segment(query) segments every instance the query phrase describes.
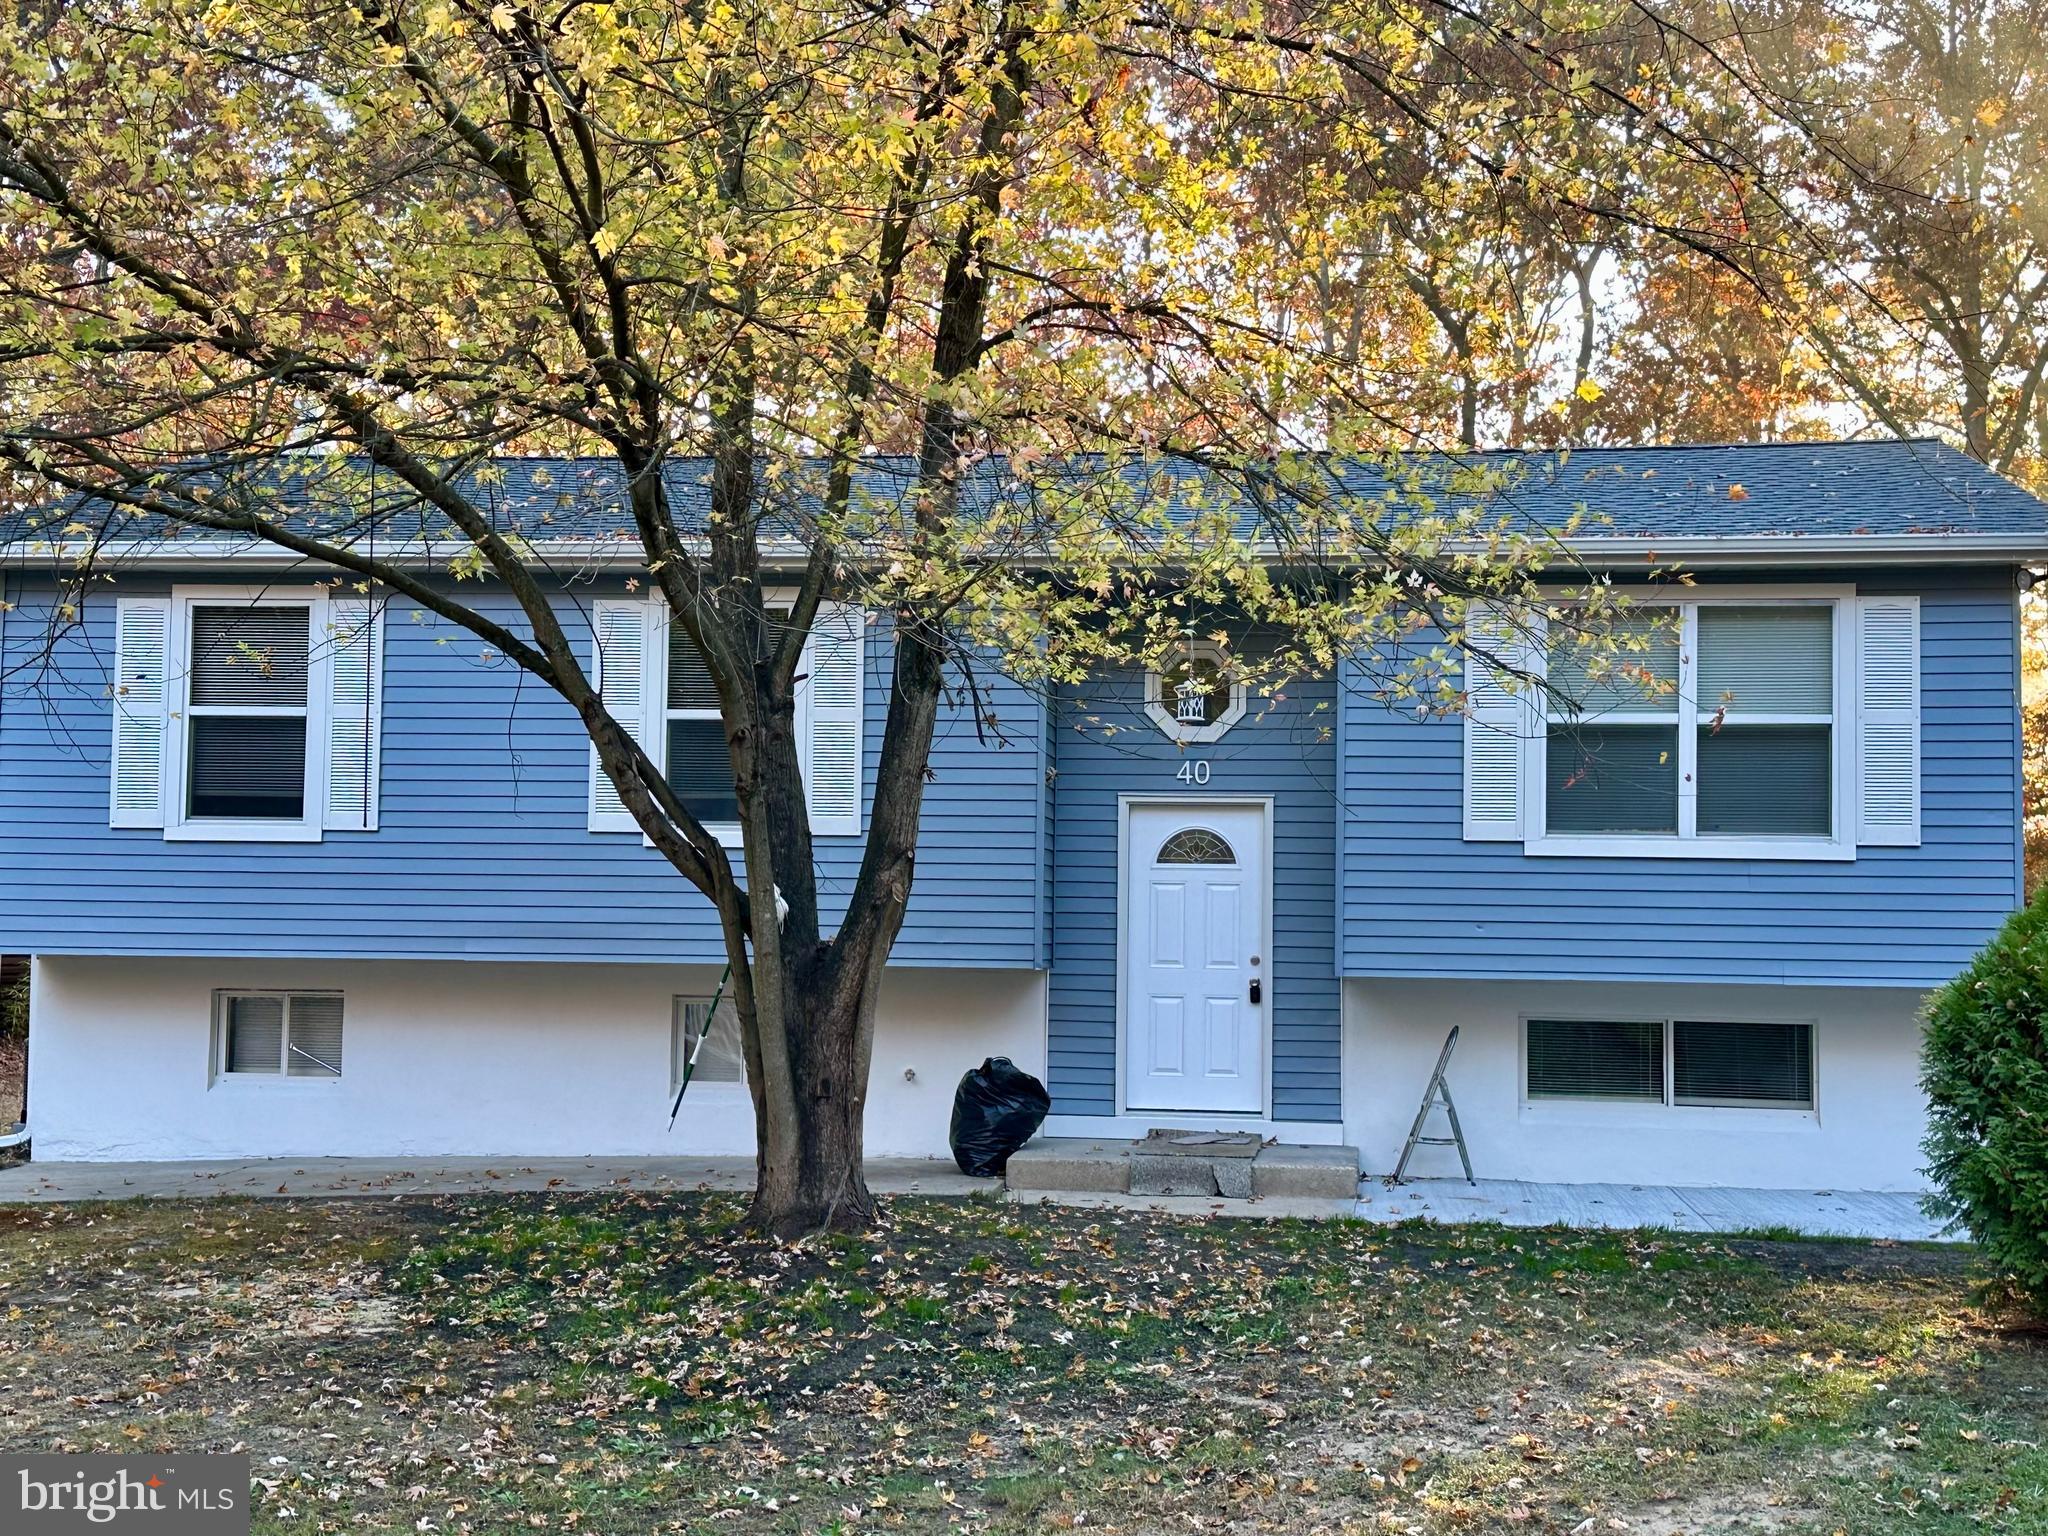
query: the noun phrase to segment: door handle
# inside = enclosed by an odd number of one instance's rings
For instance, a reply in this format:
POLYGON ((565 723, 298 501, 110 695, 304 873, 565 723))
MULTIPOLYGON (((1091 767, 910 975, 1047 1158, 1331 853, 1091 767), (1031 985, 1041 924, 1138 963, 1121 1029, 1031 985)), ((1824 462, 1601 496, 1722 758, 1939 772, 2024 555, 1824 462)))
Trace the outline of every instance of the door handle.
POLYGON ((1261 1000, 1261 982, 1259 978, 1255 977, 1250 980, 1249 987, 1249 1003, 1257 1006, 1261 1000))

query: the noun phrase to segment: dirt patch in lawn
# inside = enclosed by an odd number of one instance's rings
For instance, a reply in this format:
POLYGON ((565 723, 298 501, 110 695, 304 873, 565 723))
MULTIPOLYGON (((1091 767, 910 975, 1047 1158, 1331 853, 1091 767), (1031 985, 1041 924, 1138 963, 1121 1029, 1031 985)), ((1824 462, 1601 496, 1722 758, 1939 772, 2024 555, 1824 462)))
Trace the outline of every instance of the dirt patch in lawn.
POLYGON ((728 1197, 616 1194, 380 1202, 160 1203, 5 1212, 0 1265, 0 1445, 8 1449, 247 1449, 258 1473, 257 1529, 267 1532, 858 1532, 895 1530, 1335 1533, 1849 1531, 1863 1533, 2033 1531, 2048 1482, 2048 1357, 2039 1339, 1987 1330, 1972 1308, 1967 1253, 1951 1249, 1230 1221, 924 1199, 894 1200, 877 1232, 789 1246, 748 1238, 728 1197))

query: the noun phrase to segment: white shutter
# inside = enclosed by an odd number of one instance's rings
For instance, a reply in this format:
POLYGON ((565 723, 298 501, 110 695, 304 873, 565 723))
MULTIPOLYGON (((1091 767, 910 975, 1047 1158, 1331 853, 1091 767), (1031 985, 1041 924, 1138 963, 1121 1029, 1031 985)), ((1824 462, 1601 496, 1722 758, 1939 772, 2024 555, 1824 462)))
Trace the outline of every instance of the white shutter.
POLYGON ((1856 717, 1857 773, 1856 842, 1866 846, 1918 846, 1920 842, 1920 659, 1918 598, 1910 595, 1856 598, 1856 717))
POLYGON ((116 670, 113 686, 110 822, 112 827, 160 828, 164 826, 164 763, 167 728, 167 673, 171 604, 166 598, 121 598, 117 603, 116 670))
MULTIPOLYGON (((1510 692, 1498 670, 1468 650, 1466 659, 1463 835, 1466 840, 1519 841, 1524 837, 1522 807, 1523 749, 1532 714, 1526 685, 1518 692, 1510 692)), ((1532 661, 1527 640, 1503 615, 1476 603, 1468 609, 1466 624, 1470 643, 1511 666, 1528 669, 1532 661)))
MULTIPOLYGON (((594 645, 593 676, 608 710, 635 740, 645 741, 648 715, 648 684, 654 672, 650 655, 656 606, 645 599, 599 600, 592 605, 594 645)), ((589 830, 593 832, 636 832, 640 830, 600 763, 594 742, 590 750, 589 830)))
POLYGON ((330 667, 328 790, 323 827, 332 830, 375 831, 378 825, 382 658, 382 608, 366 599, 333 599, 326 605, 330 667))
POLYGON ((864 694, 864 611, 856 605, 822 604, 807 642, 803 668, 808 677, 800 700, 808 730, 806 787, 813 836, 858 836, 861 831, 864 694))

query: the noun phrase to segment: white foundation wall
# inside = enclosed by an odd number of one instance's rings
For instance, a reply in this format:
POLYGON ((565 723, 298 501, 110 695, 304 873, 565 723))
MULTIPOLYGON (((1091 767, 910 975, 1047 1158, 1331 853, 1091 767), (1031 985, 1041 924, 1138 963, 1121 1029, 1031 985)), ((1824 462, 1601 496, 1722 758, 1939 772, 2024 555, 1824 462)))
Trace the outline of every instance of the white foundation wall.
MULTIPOLYGON (((1447 1077, 1478 1178, 1778 1188, 1908 1191, 1925 1187, 1919 1148, 1925 1105, 1917 1085, 1921 992, 1885 989, 1372 980, 1351 977, 1344 991, 1345 1128, 1369 1174, 1392 1172, 1448 1030, 1457 1025, 1461 1034, 1447 1077), (1802 1022, 1814 1025, 1814 1111, 1524 1101, 1523 1019, 1619 1018, 1802 1022)), ((1409 1166, 1410 1177, 1461 1177, 1455 1147, 1422 1147, 1409 1166)), ((1449 1135, 1441 1109, 1433 1111, 1426 1134, 1449 1135)))
MULTIPOLYGON (((269 1156, 752 1155, 752 1111, 743 1085, 693 1083, 669 1133, 671 999, 712 994, 717 968, 39 957, 33 963, 28 1099, 37 1160, 186 1160, 269 1156), (214 1076, 209 1069, 216 989, 339 989, 344 999, 343 1075, 337 1080, 214 1076)), ((951 1102, 960 1074, 989 1055, 1006 1055, 1041 1079, 1045 1073, 1045 978, 1036 972, 891 969, 882 990, 866 1121, 869 1155, 946 1157, 951 1102)))

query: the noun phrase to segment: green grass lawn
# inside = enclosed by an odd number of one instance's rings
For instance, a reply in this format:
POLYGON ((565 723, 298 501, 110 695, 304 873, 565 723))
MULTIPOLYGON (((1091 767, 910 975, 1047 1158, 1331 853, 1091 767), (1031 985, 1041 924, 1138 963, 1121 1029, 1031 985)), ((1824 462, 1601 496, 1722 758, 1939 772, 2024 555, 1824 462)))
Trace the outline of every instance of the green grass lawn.
POLYGON ((256 1529, 268 1532, 1190 1532, 1922 1533, 2048 1532, 2048 1342, 1977 1312, 1967 1250, 1865 1244, 1229 1221, 909 1198, 887 1202, 884 1230, 787 1248, 740 1236, 731 1198, 624 1195, 451 1200, 164 1203, 0 1210, 0 1438, 6 1450, 248 1450, 258 1478, 256 1529))

